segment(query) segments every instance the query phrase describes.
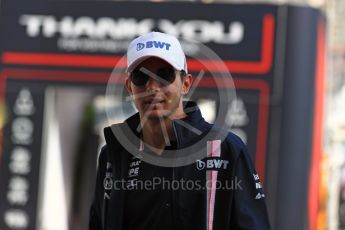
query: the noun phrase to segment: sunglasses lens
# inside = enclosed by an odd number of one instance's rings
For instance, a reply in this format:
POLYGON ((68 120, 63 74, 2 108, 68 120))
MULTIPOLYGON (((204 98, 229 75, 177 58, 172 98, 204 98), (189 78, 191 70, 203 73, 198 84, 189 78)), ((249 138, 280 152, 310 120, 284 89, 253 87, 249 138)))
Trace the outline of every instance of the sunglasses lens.
POLYGON ((132 81, 134 85, 139 86, 144 86, 147 82, 149 78, 149 76, 142 71, 140 70, 134 70, 131 75, 131 81, 132 81))
MULTIPOLYGON (((172 68, 159 68, 155 74, 157 76, 151 77, 158 81, 161 85, 166 86, 174 82, 175 80, 176 75, 175 74, 175 70, 172 68)), ((150 77, 150 76, 146 74, 143 70, 137 69, 133 71, 131 75, 131 80, 135 86, 144 86, 148 81, 150 77)))
POLYGON ((157 73, 158 77, 162 79, 161 82, 162 85, 168 85, 174 82, 175 80, 176 75, 175 74, 175 70, 172 68, 160 68, 162 69, 158 69, 157 73))

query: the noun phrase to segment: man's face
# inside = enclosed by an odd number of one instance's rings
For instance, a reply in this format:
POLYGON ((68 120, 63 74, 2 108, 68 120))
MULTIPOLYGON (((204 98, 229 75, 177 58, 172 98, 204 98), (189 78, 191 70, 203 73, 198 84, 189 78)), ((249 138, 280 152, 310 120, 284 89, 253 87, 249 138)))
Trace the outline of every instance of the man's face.
POLYGON ((132 71, 132 74, 136 73, 139 80, 141 80, 140 76, 143 78, 149 76, 146 83, 139 86, 132 82, 135 80, 130 77, 126 80, 126 85, 129 92, 133 97, 136 106, 142 118, 147 119, 156 119, 160 117, 170 117, 172 120, 183 116, 182 96, 187 93, 191 85, 191 77, 189 74, 182 79, 179 71, 175 71, 172 66, 163 60, 158 58, 153 57, 145 60, 137 66, 135 70, 132 71), (175 79, 171 83, 166 81, 170 77, 166 76, 172 73, 175 75, 175 79))

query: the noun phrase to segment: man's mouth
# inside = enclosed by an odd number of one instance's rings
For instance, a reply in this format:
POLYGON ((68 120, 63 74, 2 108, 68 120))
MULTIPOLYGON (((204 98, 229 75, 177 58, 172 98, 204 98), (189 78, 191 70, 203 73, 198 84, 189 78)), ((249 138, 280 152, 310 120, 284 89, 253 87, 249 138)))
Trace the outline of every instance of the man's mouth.
POLYGON ((164 103, 165 100, 163 99, 147 99, 149 100, 144 100, 144 104, 146 104, 150 105, 151 103, 151 105, 156 104, 164 103))

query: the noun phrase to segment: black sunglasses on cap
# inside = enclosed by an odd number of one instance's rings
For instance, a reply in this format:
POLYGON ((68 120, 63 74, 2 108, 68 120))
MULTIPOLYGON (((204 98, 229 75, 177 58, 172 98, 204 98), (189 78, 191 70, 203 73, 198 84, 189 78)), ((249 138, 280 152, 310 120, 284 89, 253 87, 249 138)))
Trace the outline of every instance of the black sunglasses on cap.
MULTIPOLYGON (((159 82, 161 86, 166 86, 174 82, 176 77, 176 71, 174 68, 170 67, 160 68, 154 73, 142 67, 143 68, 133 70, 130 75, 130 79, 133 83, 135 85, 140 87, 146 85, 150 77, 154 79, 159 82)), ((183 72, 185 71, 180 71, 183 72)))

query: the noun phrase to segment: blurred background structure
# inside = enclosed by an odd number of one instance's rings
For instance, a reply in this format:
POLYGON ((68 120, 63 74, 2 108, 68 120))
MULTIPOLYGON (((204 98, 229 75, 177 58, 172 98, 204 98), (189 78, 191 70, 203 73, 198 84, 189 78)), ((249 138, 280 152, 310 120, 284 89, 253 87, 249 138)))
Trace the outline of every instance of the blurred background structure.
MULTIPOLYGON (((0 7, 0 95, 0 230, 18 229, 47 230, 72 230, 87 229, 88 211, 92 196, 99 150, 104 143, 101 130, 104 126, 120 122, 135 111, 133 105, 125 100, 127 95, 123 88, 124 53, 129 40, 151 28, 158 29, 185 38, 193 38, 207 45, 224 60, 235 81, 237 96, 227 107, 228 113, 223 122, 232 124, 232 130, 246 142, 261 178, 264 182, 273 229, 288 230, 345 229, 345 0, 243 0, 153 1, 149 4, 138 1, 38 1, 26 2, 10 0, 0 0, 0 7)), ((211 122, 216 119, 218 109, 223 103, 216 90, 233 90, 230 88, 217 89, 211 77, 222 77, 222 70, 206 68, 206 75, 191 98, 199 103, 203 115, 211 122)), ((188 57, 206 59, 198 51, 198 47, 185 43, 184 47, 188 57)), ((191 58, 188 63, 192 73, 196 76, 204 66, 191 58)))

